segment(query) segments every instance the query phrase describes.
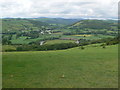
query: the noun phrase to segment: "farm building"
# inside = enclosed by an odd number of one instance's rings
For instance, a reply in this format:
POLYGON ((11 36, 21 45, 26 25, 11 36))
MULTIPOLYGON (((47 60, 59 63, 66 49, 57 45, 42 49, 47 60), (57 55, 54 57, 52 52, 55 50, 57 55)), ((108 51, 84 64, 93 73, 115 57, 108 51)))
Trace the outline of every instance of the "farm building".
POLYGON ((40 45, 43 45, 45 42, 46 41, 40 41, 40 45))
POLYGON ((79 44, 81 42, 78 40, 74 43, 79 44))

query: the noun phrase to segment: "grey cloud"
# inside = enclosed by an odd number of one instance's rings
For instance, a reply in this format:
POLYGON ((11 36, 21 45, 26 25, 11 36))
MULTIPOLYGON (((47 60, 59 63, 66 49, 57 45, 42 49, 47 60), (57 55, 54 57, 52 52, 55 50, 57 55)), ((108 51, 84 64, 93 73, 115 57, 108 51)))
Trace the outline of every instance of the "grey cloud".
POLYGON ((3 0, 5 1, 1 3, 0 6, 2 9, 2 17, 34 17, 57 17, 74 18, 82 17, 85 18, 117 18, 117 9, 116 4, 117 6, 117 0, 116 2, 113 0, 106 0, 105 3, 103 3, 98 0, 66 0, 62 0, 58 1, 54 0, 19 0, 21 1, 11 0, 12 1, 8 2, 10 0, 3 0))

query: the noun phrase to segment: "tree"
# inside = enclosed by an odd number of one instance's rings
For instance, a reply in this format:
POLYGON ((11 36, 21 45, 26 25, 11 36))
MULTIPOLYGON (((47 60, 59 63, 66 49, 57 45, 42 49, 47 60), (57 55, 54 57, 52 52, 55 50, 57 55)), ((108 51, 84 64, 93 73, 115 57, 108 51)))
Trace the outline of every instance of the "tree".
POLYGON ((11 41, 6 38, 3 38, 2 41, 3 46, 4 45, 8 45, 12 43, 11 41))
POLYGON ((106 48, 106 46, 101 47, 104 48, 106 48))
POLYGON ((85 49, 82 45, 81 48, 82 50, 85 49))

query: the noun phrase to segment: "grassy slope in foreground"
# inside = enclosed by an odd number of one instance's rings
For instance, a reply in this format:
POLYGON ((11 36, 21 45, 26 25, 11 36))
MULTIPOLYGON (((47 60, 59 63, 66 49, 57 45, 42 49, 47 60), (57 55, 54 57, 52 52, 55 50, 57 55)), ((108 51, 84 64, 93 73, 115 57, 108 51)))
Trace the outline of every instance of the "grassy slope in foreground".
POLYGON ((118 50, 118 46, 114 45, 113 46, 109 46, 104 49, 100 47, 95 47, 89 46, 82 50, 78 48, 79 47, 66 50, 52 51, 44 51, 16 52, 4 52, 3 55, 3 88, 39 88, 37 87, 46 88, 58 87, 63 88, 78 88, 76 87, 83 88, 90 88, 94 87, 99 88, 109 87, 113 88, 118 86, 118 56, 117 52, 118 50), (60 78, 64 74, 65 78, 60 78))

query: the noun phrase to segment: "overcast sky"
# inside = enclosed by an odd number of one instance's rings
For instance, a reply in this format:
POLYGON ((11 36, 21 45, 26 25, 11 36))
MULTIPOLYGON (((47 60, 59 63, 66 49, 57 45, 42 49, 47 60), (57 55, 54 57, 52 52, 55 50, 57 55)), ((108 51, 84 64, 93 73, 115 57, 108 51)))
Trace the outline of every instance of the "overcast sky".
POLYGON ((107 19, 116 19, 118 15, 118 1, 120 0, 0 0, 0 11, 3 11, 1 12, 0 13, 1 17, 12 17, 19 18, 17 17, 28 18, 45 17, 51 17, 58 18, 56 17, 67 18, 90 18, 107 19))

